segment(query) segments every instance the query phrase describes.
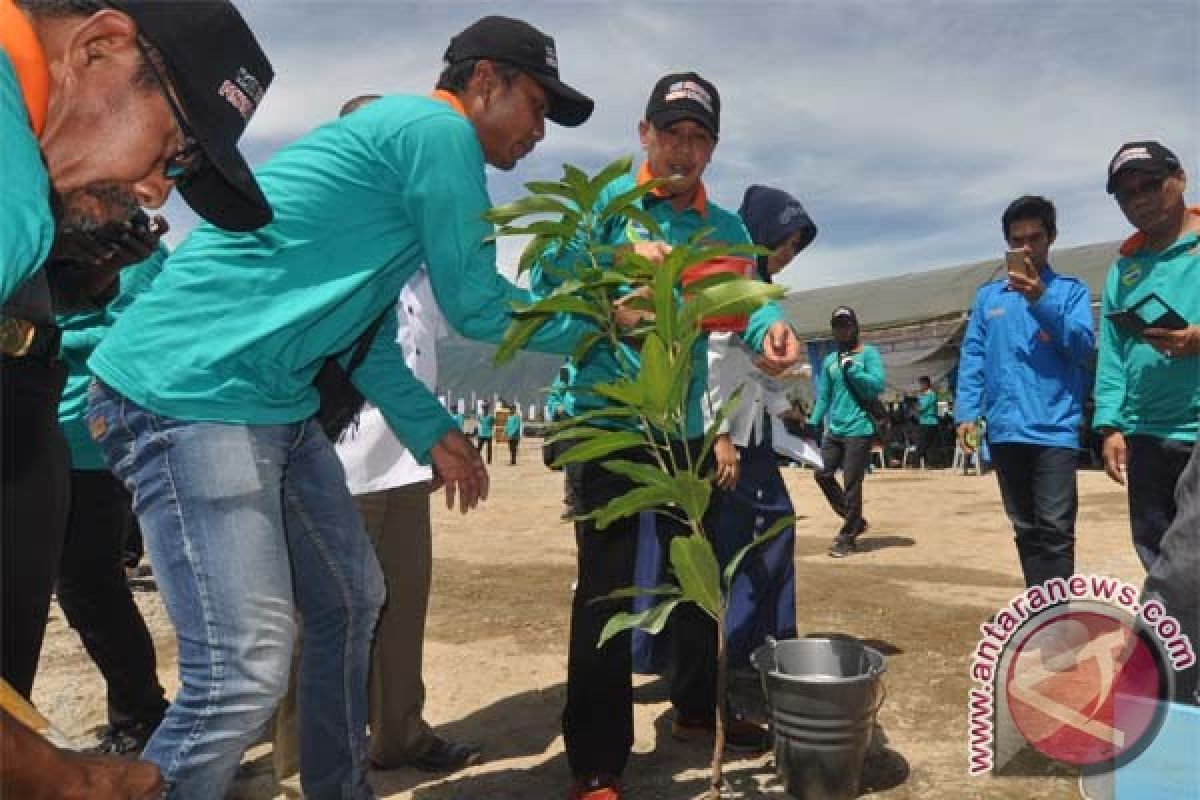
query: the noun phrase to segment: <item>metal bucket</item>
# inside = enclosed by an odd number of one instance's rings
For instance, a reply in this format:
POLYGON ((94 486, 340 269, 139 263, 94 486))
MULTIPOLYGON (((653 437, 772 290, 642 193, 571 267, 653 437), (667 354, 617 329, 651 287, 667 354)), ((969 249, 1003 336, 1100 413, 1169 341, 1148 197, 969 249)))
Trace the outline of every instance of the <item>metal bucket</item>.
POLYGON ((753 652, 751 662, 760 674, 767 701, 769 719, 773 735, 776 770, 788 793, 799 800, 850 800, 858 796, 862 772, 878 712, 885 695, 882 677, 886 667, 882 653, 853 640, 814 638, 770 641, 753 652))

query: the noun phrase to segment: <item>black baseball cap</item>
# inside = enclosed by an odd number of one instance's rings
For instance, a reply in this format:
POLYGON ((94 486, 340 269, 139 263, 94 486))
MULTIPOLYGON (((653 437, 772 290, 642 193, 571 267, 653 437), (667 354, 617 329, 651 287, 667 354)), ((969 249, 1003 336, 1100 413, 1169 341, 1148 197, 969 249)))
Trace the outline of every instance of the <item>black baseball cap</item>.
POLYGON ((1158 175, 1172 175, 1181 168, 1181 163, 1174 153, 1157 141, 1139 141, 1123 144, 1109 163, 1106 190, 1109 194, 1114 194, 1117 175, 1123 171, 1135 171, 1158 175))
POLYGON ((848 324, 856 328, 858 327, 858 322, 856 314, 854 310, 845 306, 840 306, 834 310, 831 316, 831 327, 848 324))
POLYGON ((183 0, 175 3, 161 0, 106 0, 106 4, 131 16, 140 34, 161 55, 168 79, 189 130, 203 152, 205 165, 177 188, 187 204, 203 218, 222 228, 235 231, 252 231, 272 221, 273 213, 237 144, 274 76, 274 70, 245 21, 230 0, 183 0))
POLYGON ((720 96, 715 86, 694 72, 667 74, 655 84, 646 107, 645 118, 657 128, 665 128, 681 120, 691 120, 706 128, 715 138, 719 135, 720 96))
POLYGON ((485 59, 507 63, 519 68, 546 90, 549 100, 547 118, 565 127, 573 127, 583 124, 590 116, 594 107, 594 101, 560 80, 554 39, 521 20, 494 15, 482 18, 452 38, 443 57, 447 65, 475 59, 485 59))

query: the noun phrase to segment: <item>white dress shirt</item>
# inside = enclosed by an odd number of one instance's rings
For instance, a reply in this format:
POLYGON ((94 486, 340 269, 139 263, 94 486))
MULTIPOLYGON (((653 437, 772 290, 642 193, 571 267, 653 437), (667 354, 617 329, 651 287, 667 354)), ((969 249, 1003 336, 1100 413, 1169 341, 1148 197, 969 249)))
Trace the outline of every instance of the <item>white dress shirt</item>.
POLYGON ((729 433, 734 444, 740 447, 761 443, 763 436, 763 412, 775 416, 788 410, 790 405, 782 384, 759 370, 754 364, 755 354, 748 349, 740 337, 732 333, 710 334, 708 348, 708 387, 703 405, 706 429, 711 425, 717 412, 739 387, 743 387, 738 407, 721 424, 720 433, 729 433))
MULTIPOLYGON (((355 495, 431 480, 433 470, 417 463, 407 449, 396 437, 377 408, 367 403, 357 421, 336 444, 336 450, 344 466, 348 488, 355 495)), ((435 301, 426 270, 422 268, 415 273, 401 291, 397 305, 397 341, 401 346, 407 366, 430 391, 436 391, 437 375, 437 340, 448 334, 447 324, 435 301)))

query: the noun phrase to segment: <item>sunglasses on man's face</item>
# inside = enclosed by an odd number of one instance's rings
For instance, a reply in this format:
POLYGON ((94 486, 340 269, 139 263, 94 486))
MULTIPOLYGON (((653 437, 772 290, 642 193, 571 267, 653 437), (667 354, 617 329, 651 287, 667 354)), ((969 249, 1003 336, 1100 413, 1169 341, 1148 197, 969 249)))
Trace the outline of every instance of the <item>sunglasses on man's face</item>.
POLYGON ((1161 190, 1168 176, 1159 175, 1144 178, 1130 185, 1115 189, 1114 196, 1119 204, 1126 205, 1141 194, 1155 193, 1161 190))
POLYGON ((164 164, 164 176, 178 187, 182 187, 202 169, 206 162, 204 153, 198 141, 194 136, 183 112, 176 100, 166 76, 163 72, 152 46, 138 38, 138 46, 150 67, 172 113, 183 140, 183 144, 177 152, 167 158, 164 164))

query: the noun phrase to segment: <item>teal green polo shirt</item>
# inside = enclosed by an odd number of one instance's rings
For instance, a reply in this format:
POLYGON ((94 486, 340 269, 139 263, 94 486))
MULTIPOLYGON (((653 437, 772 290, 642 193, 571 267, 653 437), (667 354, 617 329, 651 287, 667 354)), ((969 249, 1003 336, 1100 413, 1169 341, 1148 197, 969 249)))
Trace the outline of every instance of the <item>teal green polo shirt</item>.
POLYGON ((822 363, 818 394, 808 423, 819 427, 828 414, 828 429, 833 435, 847 437, 873 436, 875 431, 870 418, 847 386, 847 380, 851 381, 860 396, 868 402, 878 396, 885 388, 885 369, 878 350, 873 345, 863 345, 859 351, 849 354, 854 363, 844 370, 839 363, 844 354, 833 352, 826 356, 822 363))

